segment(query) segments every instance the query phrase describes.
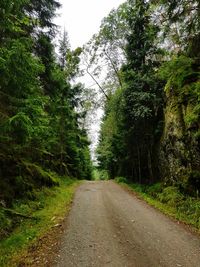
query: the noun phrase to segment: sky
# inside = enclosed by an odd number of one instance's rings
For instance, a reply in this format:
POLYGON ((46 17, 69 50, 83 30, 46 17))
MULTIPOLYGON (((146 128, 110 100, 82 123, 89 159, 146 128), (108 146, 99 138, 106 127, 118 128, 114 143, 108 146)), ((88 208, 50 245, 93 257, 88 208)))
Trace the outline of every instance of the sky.
MULTIPOLYGON (((58 12, 58 17, 55 19, 55 23, 60 27, 61 33, 64 28, 68 33, 69 39, 72 49, 79 47, 81 47, 90 40, 93 35, 98 32, 102 19, 108 15, 113 8, 116 8, 126 0, 60 0, 59 2, 63 5, 58 12)), ((88 130, 90 139, 91 139, 92 143, 90 147, 92 157, 95 161, 95 154, 94 152, 98 143, 100 124, 103 113, 103 111, 100 107, 95 113, 92 120, 93 122, 88 130)), ((89 77, 85 76, 81 78, 81 82, 90 87, 95 82, 89 77)), ((99 90, 97 88, 95 90, 99 90)))
POLYGON ((58 11, 59 15, 56 19, 56 23, 60 26, 64 28, 68 31, 70 42, 73 49, 79 46, 81 46, 85 43, 89 41, 93 34, 97 33, 102 19, 107 16, 112 9, 117 7, 126 0, 61 0, 59 1, 62 5, 61 9, 58 11))

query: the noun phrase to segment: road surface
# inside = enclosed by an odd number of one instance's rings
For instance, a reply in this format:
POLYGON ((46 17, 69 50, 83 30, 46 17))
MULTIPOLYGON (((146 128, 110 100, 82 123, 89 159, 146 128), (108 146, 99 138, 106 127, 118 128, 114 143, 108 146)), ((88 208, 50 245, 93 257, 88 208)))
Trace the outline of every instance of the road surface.
POLYGON ((73 206, 68 219, 62 243, 61 250, 58 256, 56 267, 70 267, 74 266, 81 267, 148 267, 200 267, 200 238, 191 233, 182 226, 171 220, 133 195, 124 190, 118 185, 111 181, 98 181, 96 182, 86 182, 80 186, 76 193, 73 206))

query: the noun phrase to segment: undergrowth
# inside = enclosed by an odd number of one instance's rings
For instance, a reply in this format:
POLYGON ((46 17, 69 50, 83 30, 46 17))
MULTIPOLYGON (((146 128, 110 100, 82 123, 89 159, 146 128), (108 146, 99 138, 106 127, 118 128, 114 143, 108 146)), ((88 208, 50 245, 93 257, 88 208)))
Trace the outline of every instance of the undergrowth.
POLYGON ((173 186, 169 186, 165 187, 163 183, 158 183, 151 185, 144 185, 129 183, 124 177, 118 177, 114 180, 118 183, 138 193, 146 202, 162 211, 164 213, 174 218, 187 224, 191 225, 200 231, 200 199, 185 195, 179 191, 178 187, 173 186))
POLYGON ((60 185, 52 188, 47 188, 45 187, 35 192, 35 200, 21 200, 17 201, 13 204, 12 211, 14 212, 11 217, 2 207, 0 210, 0 227, 5 230, 1 234, 5 237, 0 239, 0 267, 12 266, 13 267, 17 265, 22 255, 27 251, 28 247, 34 243, 37 239, 47 233, 50 229, 64 218, 68 210, 76 187, 80 182, 67 178, 63 178, 59 181, 60 185), (13 220, 16 222, 15 227, 10 233, 13 220), (6 236, 6 231, 9 231, 9 236, 6 236), (24 215, 27 217, 22 217, 19 215, 24 215))

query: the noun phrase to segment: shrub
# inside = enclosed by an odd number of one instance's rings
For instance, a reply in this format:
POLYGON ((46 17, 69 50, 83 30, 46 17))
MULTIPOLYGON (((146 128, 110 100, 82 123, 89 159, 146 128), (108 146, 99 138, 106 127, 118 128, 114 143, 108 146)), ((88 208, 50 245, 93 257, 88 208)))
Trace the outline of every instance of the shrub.
POLYGON ((177 187, 171 186, 164 188, 162 192, 158 194, 158 198, 162 203, 166 203, 170 205, 171 206, 175 206, 175 207, 180 204, 181 200, 182 202, 184 198, 183 196, 179 191, 177 187))
POLYGON ((114 179, 118 182, 116 183, 128 183, 126 178, 124 177, 117 177, 114 179))
POLYGON ((100 176, 100 180, 109 180, 108 172, 105 170, 101 170, 100 173, 99 178, 100 176))
POLYGON ((155 198, 157 198, 159 193, 161 193, 163 189, 163 184, 161 183, 157 183, 150 186, 151 187, 146 187, 146 193, 155 198))

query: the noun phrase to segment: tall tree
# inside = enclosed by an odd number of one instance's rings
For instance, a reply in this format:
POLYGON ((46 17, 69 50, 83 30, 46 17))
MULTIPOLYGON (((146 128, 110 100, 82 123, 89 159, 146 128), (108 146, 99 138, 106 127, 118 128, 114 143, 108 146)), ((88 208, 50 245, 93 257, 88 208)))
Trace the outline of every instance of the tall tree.
POLYGON ((130 178, 141 182, 149 180, 152 181, 156 177, 157 171, 155 166, 153 153, 155 148, 156 138, 155 132, 157 128, 158 121, 162 118, 162 87, 159 81, 156 77, 156 69, 159 65, 157 58, 160 54, 160 49, 156 48, 155 43, 158 31, 158 28, 151 23, 149 9, 149 4, 142 0, 132 1, 127 2, 128 8, 125 18, 130 30, 127 32, 125 49, 126 57, 126 63, 121 68, 123 88, 121 95, 121 103, 118 107, 121 112, 121 119, 118 125, 118 130, 113 137, 110 144, 111 146, 110 152, 115 148, 115 154, 119 155, 118 160, 114 160, 115 170, 115 175, 125 175, 130 178))
POLYGON ((69 175, 79 178, 90 178, 91 166, 87 136, 85 130, 79 126, 78 119, 79 115, 75 105, 79 105, 82 86, 73 86, 70 81, 76 74, 78 70, 80 50, 68 51, 67 55, 62 54, 65 65, 61 68, 55 55, 53 41, 56 28, 52 21, 60 4, 54 0, 42 1, 21 1, 3 1, 0 10, 0 71, 1 75, 0 82, 0 171, 0 197, 9 205, 15 198, 32 196, 34 189, 45 185, 50 186, 58 184, 58 175, 69 175))

